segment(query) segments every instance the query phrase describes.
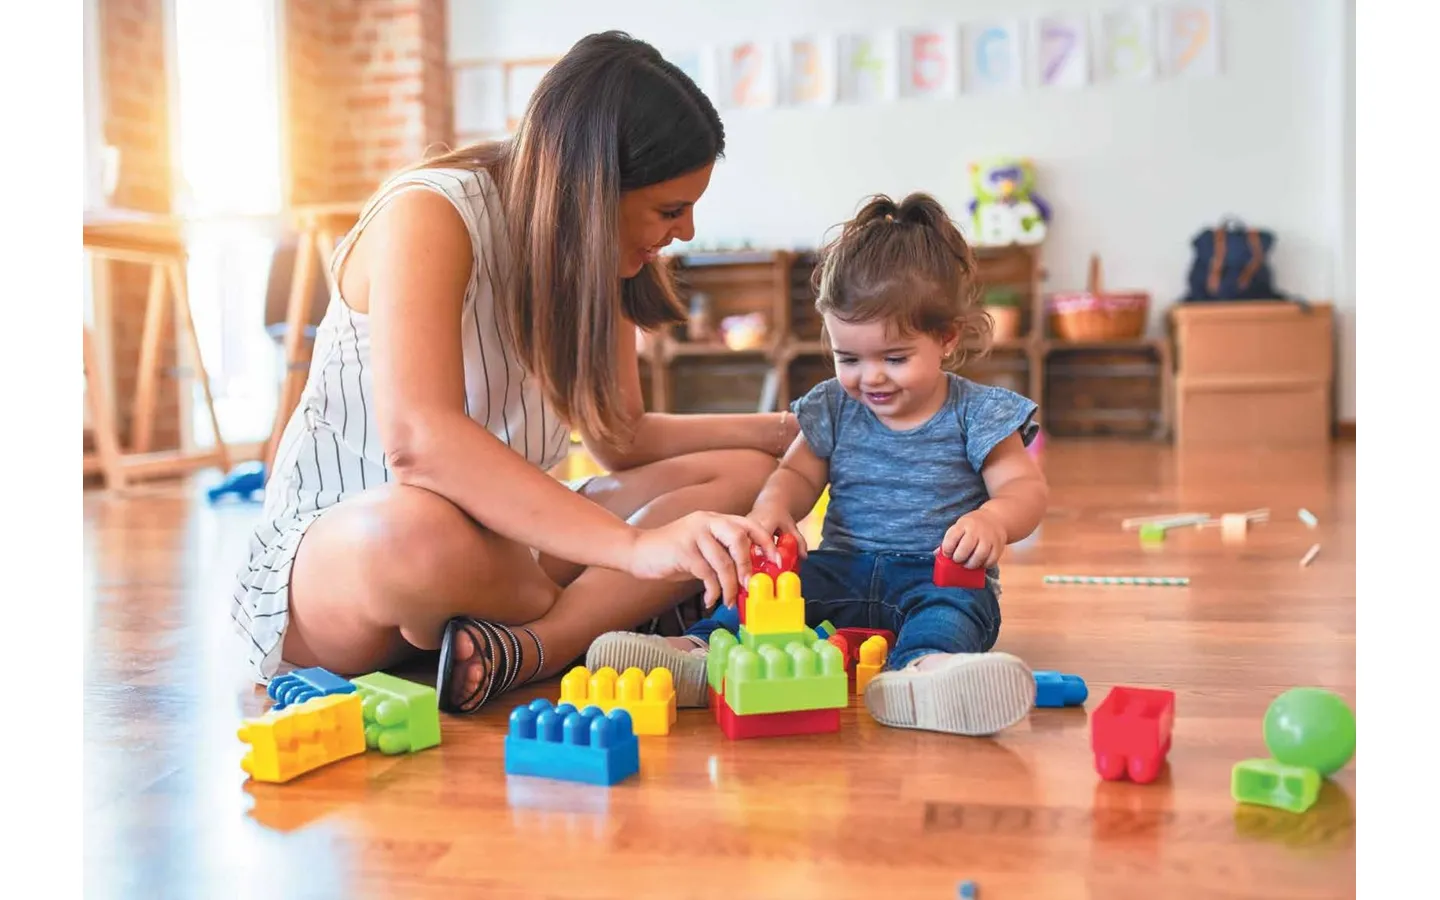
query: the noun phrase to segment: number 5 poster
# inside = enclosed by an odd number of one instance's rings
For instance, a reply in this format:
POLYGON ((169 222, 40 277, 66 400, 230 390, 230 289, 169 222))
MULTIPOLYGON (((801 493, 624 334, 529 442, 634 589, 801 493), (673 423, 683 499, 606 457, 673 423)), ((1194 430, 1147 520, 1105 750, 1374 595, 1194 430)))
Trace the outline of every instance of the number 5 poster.
POLYGON ((1219 69, 1218 34, 1219 22, 1214 2, 1191 2, 1162 7, 1160 11, 1160 50, 1165 73, 1172 77, 1208 77, 1216 75, 1219 69))
POLYGON ((1034 62, 1033 83, 1043 88, 1081 88, 1088 82, 1090 61, 1086 21, 1084 17, 1056 15, 1039 18, 1035 23, 1032 39, 1035 50, 1032 56, 1034 62))

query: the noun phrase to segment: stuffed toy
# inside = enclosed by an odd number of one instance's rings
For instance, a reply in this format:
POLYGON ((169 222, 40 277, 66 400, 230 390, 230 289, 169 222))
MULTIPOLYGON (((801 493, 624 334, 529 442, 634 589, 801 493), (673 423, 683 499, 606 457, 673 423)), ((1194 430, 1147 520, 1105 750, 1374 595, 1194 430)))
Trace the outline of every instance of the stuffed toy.
POLYGON ((1050 208, 1034 190, 1034 166, 1030 159, 1002 158, 983 163, 970 163, 972 185, 975 195, 968 208, 972 219, 976 243, 981 245, 1038 244, 1044 239, 1051 214, 1050 208))

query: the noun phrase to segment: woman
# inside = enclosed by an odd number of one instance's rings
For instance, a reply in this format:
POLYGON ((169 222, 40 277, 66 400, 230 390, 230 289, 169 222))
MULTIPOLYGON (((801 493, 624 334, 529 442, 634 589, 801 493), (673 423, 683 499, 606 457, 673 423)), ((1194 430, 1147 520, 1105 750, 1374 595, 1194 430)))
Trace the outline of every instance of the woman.
POLYGON ((689 79, 648 45, 616 32, 579 41, 542 80, 513 139, 459 150, 396 176, 373 197, 330 261, 337 289, 317 335, 309 381, 282 437, 266 493, 265 520, 256 530, 231 608, 257 681, 268 681, 283 665, 356 673, 389 667, 425 650, 440 650, 438 690, 445 711, 472 712, 517 683, 554 674, 604 631, 633 627, 704 587, 706 605, 733 598, 749 572, 749 546, 769 538, 742 516, 798 430, 789 414, 674 417, 643 412, 634 332, 681 320, 683 313, 657 255, 671 240, 693 238, 693 211, 723 150, 723 128, 712 105, 689 79), (572 424, 596 460, 612 473, 572 490, 545 472, 564 458, 572 424))

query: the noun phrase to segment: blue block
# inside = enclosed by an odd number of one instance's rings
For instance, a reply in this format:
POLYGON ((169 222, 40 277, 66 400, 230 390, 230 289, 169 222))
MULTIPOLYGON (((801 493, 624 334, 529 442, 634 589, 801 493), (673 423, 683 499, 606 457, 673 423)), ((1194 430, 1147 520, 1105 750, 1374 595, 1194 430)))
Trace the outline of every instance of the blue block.
POLYGON ((275 702, 273 708, 277 710, 321 696, 350 693, 356 691, 356 686, 349 681, 319 667, 294 670, 271 680, 266 692, 275 702))
POLYGON ((547 699, 539 698, 512 711, 505 747, 505 773, 611 786, 639 772, 639 747, 630 713, 616 708, 607 716, 598 707, 588 706, 581 712, 568 702, 555 707, 547 699))
POLYGON ((1035 671, 1036 693, 1035 707, 1061 707, 1082 705, 1088 697, 1088 689, 1083 679, 1076 675, 1064 674, 1053 671, 1035 671))
POLYGON ((233 494, 244 500, 249 500, 254 493, 265 490, 265 466, 256 460, 236 466, 220 484, 207 491, 208 500, 213 504, 226 495, 233 494))
POLYGON ((974 881, 967 880, 962 882, 958 886, 958 897, 962 900, 976 900, 978 893, 978 888, 974 881))

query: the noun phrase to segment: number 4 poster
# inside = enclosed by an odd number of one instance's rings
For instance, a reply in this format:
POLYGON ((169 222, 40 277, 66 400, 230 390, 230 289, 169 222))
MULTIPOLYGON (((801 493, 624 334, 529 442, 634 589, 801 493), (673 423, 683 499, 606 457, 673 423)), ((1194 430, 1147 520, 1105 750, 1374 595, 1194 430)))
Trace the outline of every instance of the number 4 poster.
POLYGON ((1219 69, 1218 33, 1219 21, 1215 4, 1211 2, 1192 2, 1169 5, 1160 9, 1159 41, 1165 74, 1172 77, 1208 77, 1216 75, 1219 69))
POLYGON ((1032 38, 1034 69, 1033 83, 1041 87, 1080 88, 1088 82, 1090 61, 1086 19, 1082 16, 1055 15, 1040 18, 1035 22, 1032 38))

